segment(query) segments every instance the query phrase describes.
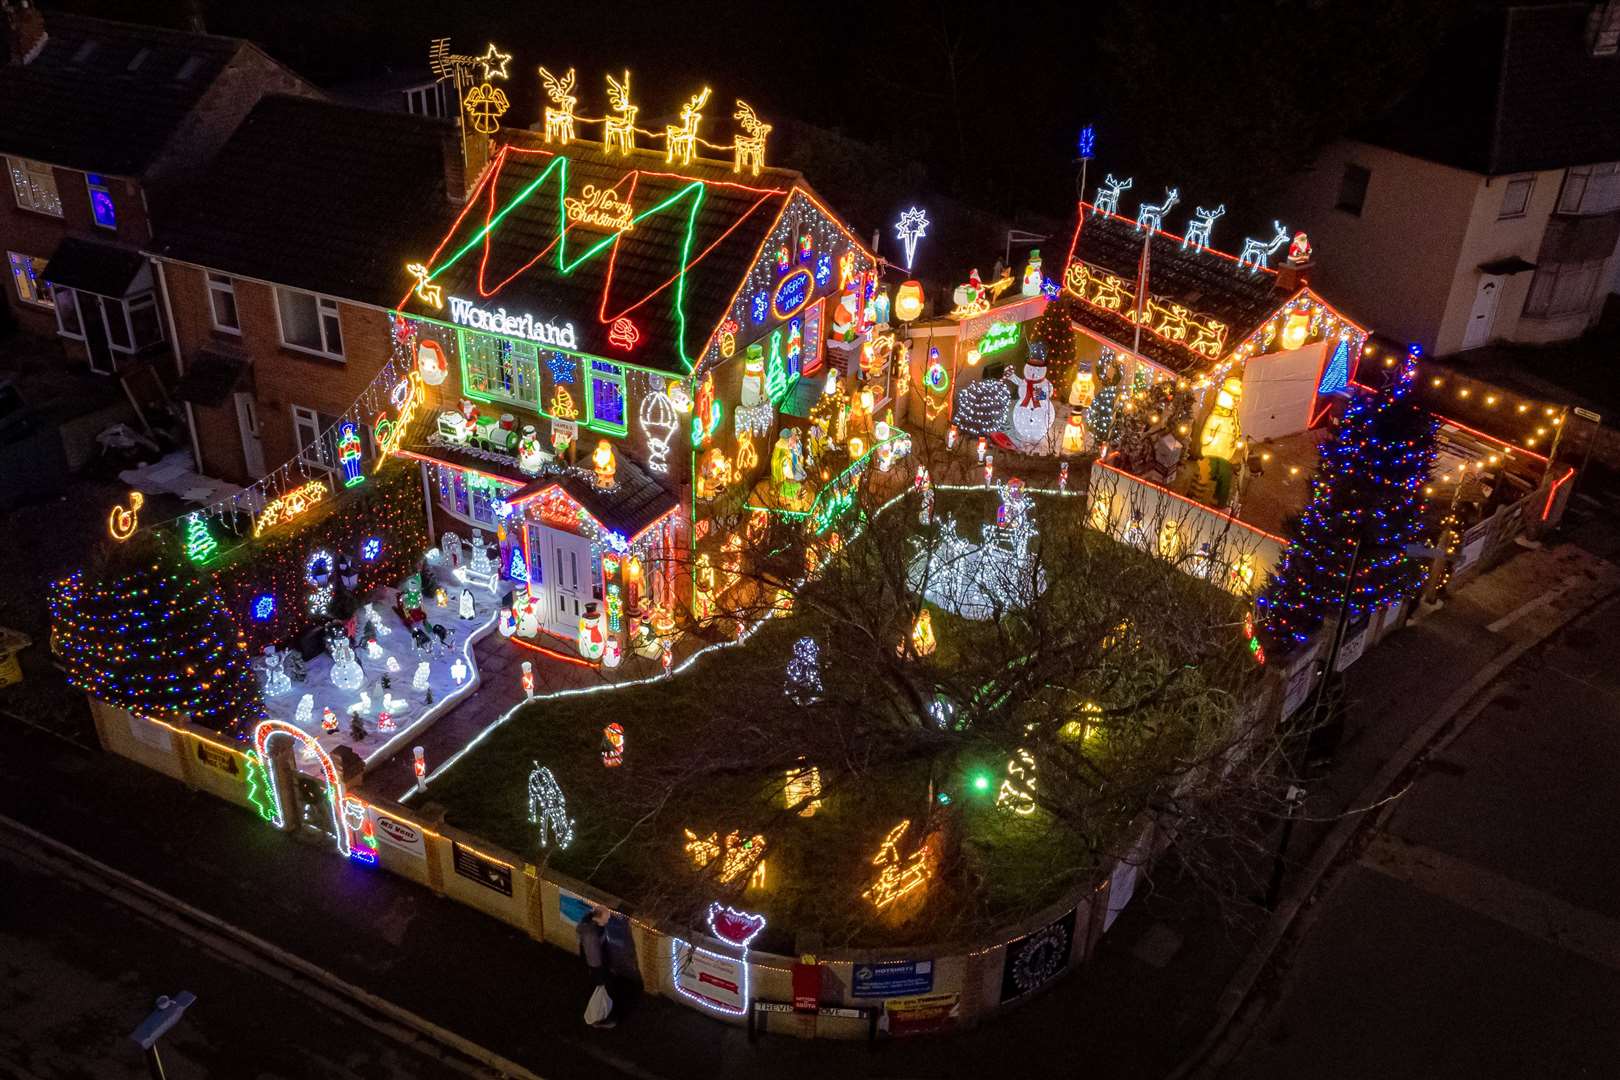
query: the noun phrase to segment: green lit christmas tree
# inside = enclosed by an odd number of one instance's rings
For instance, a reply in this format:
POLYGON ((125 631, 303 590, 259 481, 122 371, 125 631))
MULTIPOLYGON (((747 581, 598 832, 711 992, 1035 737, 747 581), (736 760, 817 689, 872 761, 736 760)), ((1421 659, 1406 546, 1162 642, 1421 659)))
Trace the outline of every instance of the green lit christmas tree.
POLYGON ((149 540, 137 550, 123 549, 99 571, 82 570, 54 585, 50 601, 55 649, 75 687, 106 703, 146 717, 188 721, 241 737, 265 713, 245 642, 212 586, 157 540, 149 540))
POLYGON ((1424 492, 1436 455, 1436 419, 1413 400, 1416 346, 1406 364, 1386 388, 1353 397, 1333 437, 1322 447, 1309 502, 1295 527, 1286 556, 1257 602, 1267 645, 1281 654, 1306 642, 1340 606, 1349 584, 1347 619, 1351 622, 1415 592, 1422 585, 1423 567, 1405 552, 1423 534, 1424 492))

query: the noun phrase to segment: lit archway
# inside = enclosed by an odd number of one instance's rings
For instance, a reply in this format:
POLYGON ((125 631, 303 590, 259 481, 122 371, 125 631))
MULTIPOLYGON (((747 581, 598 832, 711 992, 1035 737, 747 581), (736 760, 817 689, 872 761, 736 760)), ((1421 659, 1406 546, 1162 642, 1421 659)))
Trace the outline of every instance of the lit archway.
POLYGON ((290 738, 311 752, 319 764, 327 783, 329 804, 338 852, 346 856, 367 862, 375 862, 375 855, 354 843, 355 836, 363 836, 364 809, 358 801, 347 797, 340 774, 333 761, 314 736, 287 722, 276 720, 266 720, 255 726, 253 739, 256 752, 263 763, 274 811, 271 821, 278 827, 285 828, 284 806, 275 769, 271 767, 270 746, 277 737, 290 738), (351 802, 360 810, 361 825, 352 824, 351 802))

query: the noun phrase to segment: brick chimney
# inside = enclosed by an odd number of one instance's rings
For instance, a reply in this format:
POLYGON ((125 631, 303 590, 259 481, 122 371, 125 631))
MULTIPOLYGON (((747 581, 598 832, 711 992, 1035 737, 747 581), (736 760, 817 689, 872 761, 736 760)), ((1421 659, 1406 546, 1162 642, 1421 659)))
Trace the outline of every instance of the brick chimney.
POLYGON ((42 13, 28 0, 0 0, 0 9, 5 19, 9 62, 18 65, 26 65, 34 59, 45 44, 48 37, 42 13))
POLYGON ((459 126, 454 131, 446 132, 440 141, 445 173, 447 198, 453 203, 459 205, 465 202, 468 192, 468 178, 471 174, 464 156, 465 152, 459 126))

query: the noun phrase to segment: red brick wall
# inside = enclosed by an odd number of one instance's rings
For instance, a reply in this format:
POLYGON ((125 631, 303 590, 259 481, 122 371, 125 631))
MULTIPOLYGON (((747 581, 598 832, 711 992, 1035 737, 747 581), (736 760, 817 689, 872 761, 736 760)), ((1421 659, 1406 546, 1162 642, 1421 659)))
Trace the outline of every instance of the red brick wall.
MULTIPOLYGON (((346 360, 336 361, 289 349, 281 344, 272 286, 238 279, 235 284, 241 335, 223 333, 212 328, 205 272, 194 267, 164 262, 180 351, 187 364, 200 348, 213 344, 250 358, 249 374, 237 389, 255 394, 266 468, 273 471, 297 453, 291 406, 298 405, 337 417, 348 409, 389 359, 391 347, 388 319, 383 311, 340 302, 339 313, 346 360)), ((235 402, 231 398, 218 407, 193 406, 204 473, 247 483, 235 402)))

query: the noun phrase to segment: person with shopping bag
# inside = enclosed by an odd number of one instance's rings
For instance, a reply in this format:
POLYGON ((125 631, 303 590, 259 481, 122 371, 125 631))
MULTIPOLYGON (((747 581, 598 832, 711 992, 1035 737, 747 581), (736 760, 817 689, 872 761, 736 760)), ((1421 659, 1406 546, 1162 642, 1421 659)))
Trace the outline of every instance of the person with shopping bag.
POLYGON ((601 905, 593 905, 588 917, 579 921, 576 925, 580 953, 590 972, 593 984, 593 990, 584 1014, 584 1020, 588 1025, 598 1028, 611 1028, 617 1024, 613 1016, 613 1002, 607 987, 609 973, 608 958, 607 927, 611 916, 609 911, 601 905))

